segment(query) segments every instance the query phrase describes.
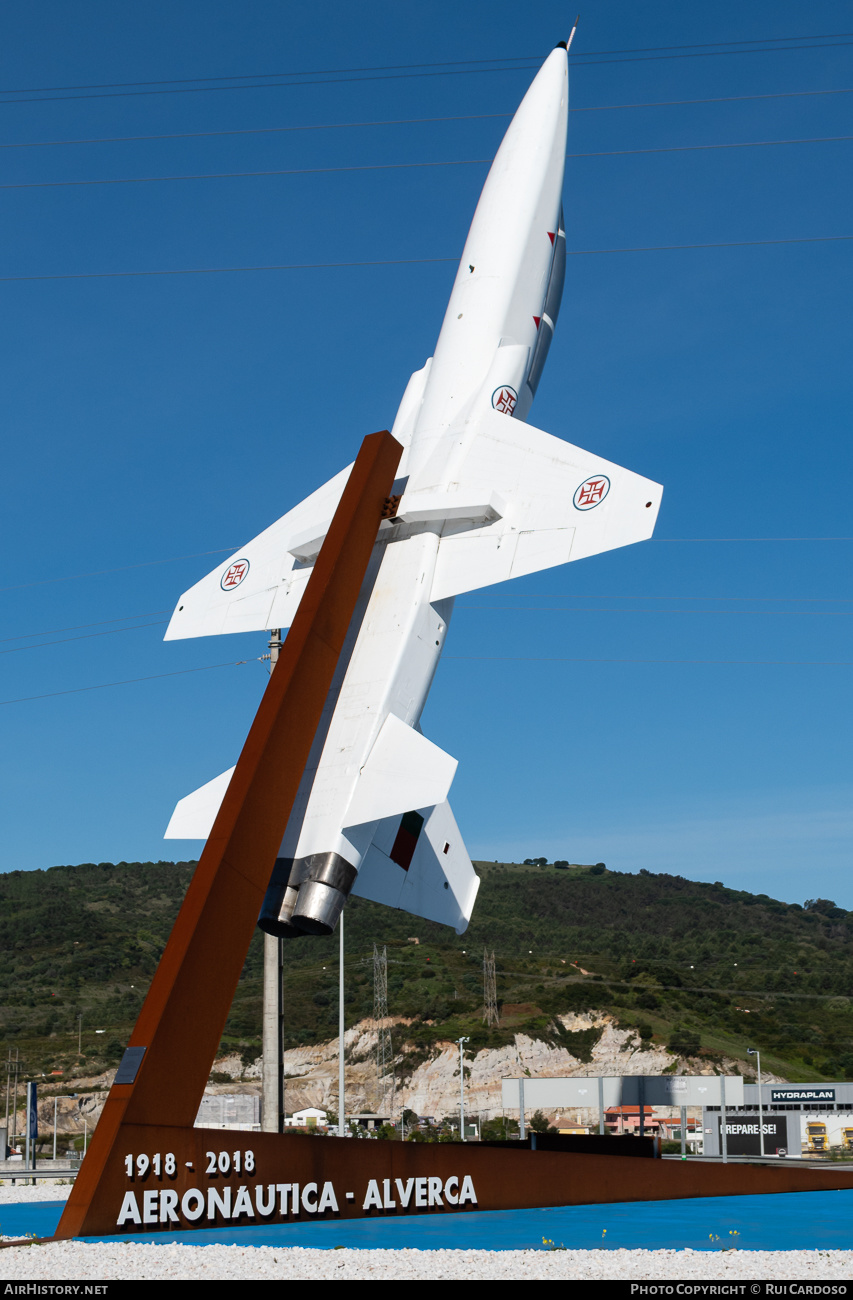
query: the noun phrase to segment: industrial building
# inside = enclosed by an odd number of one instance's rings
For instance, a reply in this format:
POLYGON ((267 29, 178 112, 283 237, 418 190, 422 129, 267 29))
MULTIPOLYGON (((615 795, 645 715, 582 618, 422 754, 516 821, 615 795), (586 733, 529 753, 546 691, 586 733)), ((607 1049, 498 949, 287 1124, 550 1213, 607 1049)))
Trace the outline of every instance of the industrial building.
MULTIPOLYGON (((761 1153, 762 1128, 764 1153, 769 1156, 812 1157, 853 1152, 853 1082, 787 1084, 768 1082, 760 1086, 761 1113, 759 1110, 759 1085, 744 1083, 742 1105, 726 1107, 726 1144, 728 1155, 757 1155, 761 1153)), ((722 1151, 721 1135, 722 1115, 721 1106, 707 1106, 703 1108, 704 1151, 706 1155, 719 1155, 722 1151)))

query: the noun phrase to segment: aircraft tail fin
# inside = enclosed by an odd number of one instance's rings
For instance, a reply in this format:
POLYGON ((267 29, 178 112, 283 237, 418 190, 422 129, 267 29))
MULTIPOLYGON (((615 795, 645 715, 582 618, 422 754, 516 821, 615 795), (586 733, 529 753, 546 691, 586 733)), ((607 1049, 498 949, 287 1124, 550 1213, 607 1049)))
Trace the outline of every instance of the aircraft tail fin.
POLYGON ((448 802, 444 801, 432 807, 425 807, 384 819, 379 823, 352 890, 352 894, 452 927, 460 934, 467 928, 480 884, 448 802))
POLYGON ((178 801, 164 835, 164 839, 192 839, 207 840, 235 768, 229 769, 178 801))

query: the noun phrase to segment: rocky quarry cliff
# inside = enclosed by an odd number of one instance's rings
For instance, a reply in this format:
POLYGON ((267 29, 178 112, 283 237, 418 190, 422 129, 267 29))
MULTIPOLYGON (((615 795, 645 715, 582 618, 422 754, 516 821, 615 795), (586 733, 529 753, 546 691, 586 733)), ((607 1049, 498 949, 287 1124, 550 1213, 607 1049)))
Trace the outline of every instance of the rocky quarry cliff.
MULTIPOLYGON (((587 1060, 572 1054, 569 1049, 518 1033, 511 1045, 466 1054, 466 1111, 485 1120, 502 1115, 501 1082, 503 1078, 657 1074, 666 1073, 712 1074, 719 1071, 752 1075, 752 1065, 724 1057, 719 1067, 704 1058, 679 1057, 663 1047, 642 1043, 634 1030, 618 1028, 609 1013, 590 1011, 559 1016, 561 1027, 573 1035, 586 1030, 587 1060)), ((459 1113, 459 1050, 454 1042, 437 1043, 424 1060, 406 1050, 407 1020, 391 1016, 383 1024, 391 1030, 395 1054, 394 1115, 407 1108, 418 1114, 441 1118, 459 1113)), ((336 1039, 289 1050, 284 1053, 285 1105, 289 1114, 309 1106, 337 1111, 338 1077, 338 1044, 336 1039)), ((357 1023, 345 1033, 346 1111, 351 1114, 365 1111, 387 1113, 392 1089, 378 1080, 376 1067, 377 1023, 371 1019, 357 1023)), ((96 1078, 67 1081, 62 1089, 91 1089, 76 1102, 65 1098, 59 1102, 59 1132, 81 1133, 85 1116, 90 1134, 101 1110, 114 1074, 111 1070, 96 1078)), ((237 1054, 217 1059, 207 1094, 260 1093, 261 1058, 246 1066, 237 1054)), ((53 1123, 53 1097, 44 1093, 39 1112, 46 1128, 53 1123)), ((593 1108, 571 1111, 581 1123, 598 1117, 593 1108)))

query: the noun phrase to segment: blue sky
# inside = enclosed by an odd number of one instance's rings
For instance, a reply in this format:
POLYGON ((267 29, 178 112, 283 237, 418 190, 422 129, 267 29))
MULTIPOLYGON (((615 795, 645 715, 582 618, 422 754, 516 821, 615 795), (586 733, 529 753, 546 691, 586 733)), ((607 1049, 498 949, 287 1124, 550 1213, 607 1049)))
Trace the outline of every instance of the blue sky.
MULTIPOLYGON (((3 15, 2 144, 168 135, 180 138, 3 148, 5 229, 1 275, 19 277, 342 262, 401 264, 196 275, 20 280, 3 284, 5 462, 2 701, 3 869, 196 855, 200 846, 161 840, 175 801, 234 762, 265 683, 262 635, 163 644, 163 624, 180 592, 350 460, 363 434, 390 425, 408 376, 432 351, 456 268, 462 244, 493 152, 538 63, 567 32, 566 7, 552 3, 305 5, 174 0, 138 7, 34 2, 3 15), (131 182, 128 178, 287 170, 304 174, 131 182)), ((585 10, 572 53, 570 154, 564 193, 570 264, 560 321, 531 421, 666 485, 655 541, 461 598, 423 724, 428 736, 461 760, 451 802, 473 857, 602 860, 617 870, 662 869, 798 901, 821 894, 852 908, 850 474, 851 241, 623 253, 590 250, 853 235, 851 142, 824 139, 853 134, 853 94, 797 94, 853 88, 853 10, 845 3, 661 4, 650 10, 618 0, 585 10), (819 138, 821 142, 720 149, 695 147, 819 138)))

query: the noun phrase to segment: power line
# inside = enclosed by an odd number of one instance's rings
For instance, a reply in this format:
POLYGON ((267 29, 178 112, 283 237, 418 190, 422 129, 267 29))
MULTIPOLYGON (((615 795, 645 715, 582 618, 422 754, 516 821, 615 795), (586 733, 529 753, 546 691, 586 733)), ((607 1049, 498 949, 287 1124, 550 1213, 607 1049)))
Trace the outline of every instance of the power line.
POLYGON ((169 613, 169 610, 160 610, 127 616, 120 616, 83 625, 74 625, 57 629, 42 630, 38 632, 25 634, 18 634, 0 639, 0 643, 15 640, 21 640, 41 636, 56 635, 63 632, 84 630, 93 627, 104 626, 108 623, 122 622, 134 619, 153 617, 158 614, 169 613))
POLYGON ((515 593, 516 599, 540 599, 573 600, 593 599, 600 600, 689 600, 706 601, 710 600, 804 602, 836 602, 851 603, 853 597, 751 596, 704 596, 658 595, 647 596, 639 595, 597 595, 570 593, 515 593))
MULTIPOLYGON (((823 90, 788 92, 775 92, 745 95, 707 97, 692 99, 636 102, 632 103, 569 107, 570 115, 574 113, 671 106, 686 106, 704 104, 724 103, 796 97, 853 93, 852 89, 840 88, 823 90)), ((501 116, 510 117, 509 113, 501 116)))
MULTIPOLYGON (((31 94, 72 90, 118 89, 136 87, 180 86, 190 82, 212 83, 263 78, 321 76, 388 71, 397 71, 517 62, 528 62, 540 56, 506 56, 502 58, 487 60, 475 59, 396 65, 373 65, 331 69, 285 70, 269 73, 230 74, 225 76, 207 77, 191 76, 174 79, 163 79, 117 83, 91 83, 29 88, 0 88, 0 94, 31 94)), ((832 39, 829 37, 798 38, 793 39, 832 39)), ((839 36, 853 35, 853 33, 846 33, 839 36)))
MULTIPOLYGON (((238 548, 231 546, 143 562, 107 569, 53 577, 1 588, 0 591, 20 590, 36 586, 111 574, 211 555, 235 552, 238 548)), ((849 600, 853 598, 843 597, 745 597, 723 596, 718 597, 668 596, 627 597, 607 596, 595 597, 571 594, 550 594, 528 593, 531 599, 547 598, 562 599, 678 599, 787 600, 849 600)), ((853 536, 835 537, 712 538, 654 538, 649 540, 672 542, 784 542, 853 541, 853 536)), ((124 617, 131 618, 152 617, 156 614, 169 611, 160 610, 124 617)), ((59 632, 100 625, 95 623, 52 630, 59 632)), ((25 636, 50 635, 50 631, 20 635, 25 636)), ((121 621, 117 618, 103 622, 121 621)))
POLYGON ((777 140, 742 142, 733 142, 686 146, 663 146, 638 149, 627 149, 583 152, 565 155, 567 159, 660 153, 706 151, 803 144, 849 141, 853 136, 834 136, 830 137, 798 138, 777 140))
MULTIPOLYGON (((684 993, 699 993, 722 994, 728 997, 733 996, 751 997, 765 1000, 778 998, 833 1001, 839 998, 848 998, 847 994, 836 993, 823 995, 772 990, 753 991, 720 986, 710 987, 691 985, 644 984, 642 988, 669 991, 680 991, 684 993)), ((608 984, 637 990, 638 985, 632 981, 616 979, 605 976, 604 981, 608 984)), ((540 976, 513 972, 514 979, 532 982, 540 976)), ((567 983, 588 983, 581 977, 569 977, 567 983)))
MULTIPOLYGON (((853 597, 749 596, 702 596, 660 595, 646 596, 638 594, 626 595, 587 595, 571 593, 516 593, 514 599, 590 600, 705 601, 728 600, 746 602, 767 601, 809 603, 853 603, 853 597)), ((0 644, 13 640, 23 640, 36 637, 57 635, 64 632, 84 630, 94 627, 101 627, 107 624, 145 618, 152 618, 157 615, 170 613, 169 608, 156 611, 149 611, 127 616, 119 616, 81 625, 72 625, 56 629, 43 629, 35 633, 16 634, 0 639, 0 644)), ((457 608, 467 609, 492 607, 457 605, 457 608)), ((770 611, 796 613, 801 611, 770 611)), ((155 624, 135 625, 132 626, 154 626, 155 624)))
POLYGON ((478 656, 444 655, 443 660, 467 661, 565 663, 649 664, 741 666, 853 666, 853 661, 791 661, 745 660, 689 659, 568 657, 508 656, 478 656))
MULTIPOLYGON (((492 113, 488 114, 455 115, 419 118, 371 120, 335 123, 309 124, 207 131, 169 133, 114 137, 105 137, 13 143, 0 143, 0 149, 5 149, 86 144, 117 143, 270 134, 380 127, 416 124, 428 124, 510 118, 512 113, 492 113)), ((852 93, 847 91, 801 92, 805 93, 852 93)))
POLYGON ((152 623, 137 624, 131 627, 117 628, 106 631, 86 633, 80 636, 70 637, 43 642, 32 645, 21 646, 0 650, 0 655, 6 655, 14 653, 87 639, 138 630, 138 629, 164 625, 168 620, 159 620, 152 623))
POLYGON ((122 566, 101 570, 55 577, 2 587, 0 591, 12 591, 60 582, 106 575, 113 573, 122 572, 193 558, 199 558, 209 555, 225 553, 233 553, 234 547, 218 548, 198 553, 194 553, 122 566))
POLYGON ((558 612, 574 614, 584 612, 609 612, 626 613, 729 616, 733 614, 744 615, 831 617, 853 617, 853 611, 776 610, 749 610, 739 609, 731 610, 709 609, 657 609, 653 608, 637 609, 590 607, 574 607, 562 610, 553 606, 534 607, 511 605, 456 605, 457 609, 472 610, 542 612, 558 612))
MULTIPOLYGON (((305 86, 474 74, 525 71, 540 65, 542 58, 541 54, 489 60, 467 60, 431 64, 383 65, 376 67, 246 74, 235 74, 226 78, 185 78, 171 81, 112 83, 2 91, 0 93, 22 95, 26 98, 1 100, 0 103, 23 103, 52 102, 49 98, 32 96, 42 91, 83 90, 108 92, 53 96, 54 100, 130 97, 305 86), (181 85, 187 81, 215 82, 257 79, 247 85, 210 84, 191 86, 181 85), (300 77, 298 81, 276 81, 282 77, 300 77), (157 87, 139 90, 124 89, 132 86, 157 87), (369 74, 341 76, 340 73, 369 74), (505 65, 500 67, 489 66, 497 63, 505 65), (304 80, 308 76, 319 80, 304 80)), ((697 45, 658 47, 577 53, 571 57, 572 67, 596 66, 596 62, 631 62, 726 56, 835 48, 852 43, 841 38, 853 33, 840 33, 829 36, 771 37, 740 42, 716 42, 697 45), (823 41, 825 44, 779 45, 780 41, 823 41), (762 48, 738 49, 732 47, 746 44, 762 48), (602 55, 618 57, 601 59, 602 55)))
POLYGON ((0 282, 48 280, 72 280, 98 278, 102 279, 215 274, 227 274, 245 272, 257 272, 376 267, 449 263, 458 263, 458 257, 436 257, 432 258, 411 258, 364 260, 341 262, 328 262, 234 266, 228 267, 164 269, 154 270, 55 274, 0 277, 0 282))
POLYGON ((233 666, 239 666, 255 660, 234 661, 158 674, 83 687, 0 701, 0 706, 20 702, 26 702, 78 693, 82 693, 124 685, 154 680, 233 666))
POLYGON ((602 60, 592 60, 587 63, 578 63, 573 59, 571 60, 575 69, 590 66, 600 66, 607 63, 622 63, 648 61, 668 61, 673 59, 686 58, 718 57, 730 55, 745 54, 758 54, 772 52, 786 52, 790 50, 800 50, 832 48, 852 44, 846 41, 837 41, 824 45, 805 45, 747 50, 733 50, 711 51, 705 53, 643 56, 639 58, 626 58, 602 60))
POLYGON ((342 173, 352 172, 391 171, 446 167, 457 167, 489 164, 491 159, 444 160, 432 162, 384 163, 307 168, 257 170, 252 171, 167 175, 142 177, 98 178, 87 180, 75 180, 17 183, 0 185, 0 189, 20 189, 156 183, 161 182, 218 179, 251 178, 342 173))
MULTIPOLYGON (((625 658, 581 657, 481 656, 444 655, 443 660, 478 662, 525 662, 603 664, 650 664, 712 666, 853 666, 853 661, 792 661, 746 660, 625 658)), ((255 659, 234 661, 100 684, 78 688, 4 700, 0 700, 0 706, 21 702, 27 702, 92 691, 233 666, 241 666, 247 663, 262 662, 262 656, 255 659)))
MULTIPOLYGON (((501 113, 454 115, 420 118, 386 119, 333 123, 309 124, 187 132, 176 132, 127 136, 93 137, 56 140, 12 142, 0 142, 0 149, 37 148, 91 144, 145 142, 165 140, 190 139, 351 129, 362 129, 386 126, 419 125, 502 119, 507 121, 513 114, 501 113)), ((783 92, 704 98, 571 107, 570 114, 628 109, 754 101, 784 98, 848 94, 853 93, 853 88, 783 92)))
MULTIPOLYGON (((550 606, 537 607, 508 605, 463 605, 455 607, 461 610, 571 613, 590 612, 704 614, 749 614, 831 616, 853 617, 853 611, 750 610, 666 609, 646 608, 636 609, 591 607, 587 608, 550 606)), ((514 599, 547 599, 564 601, 585 600, 605 600, 690 601, 728 600, 744 602, 803 602, 818 603, 833 602, 852 603, 852 597, 785 597, 759 596, 751 597, 729 596, 614 596, 574 595, 550 593, 517 593, 514 599)), ((156 614, 169 614, 169 609, 113 618, 87 624, 23 634, 16 634, 0 639, 0 644, 14 640, 20 640, 103 626, 107 624, 151 617, 156 614)), ((127 627, 54 641, 44 642, 38 645, 17 647, 10 650, 0 650, 0 654, 12 653, 19 649, 31 649, 98 636, 156 626, 164 626, 167 620, 159 620, 151 623, 132 623, 127 627)))
MULTIPOLYGON (((438 72, 405 73, 376 76, 339 77, 300 81, 257 83, 242 85, 195 86, 164 90, 121 91, 91 94, 43 96, 32 98, 17 98, 0 100, 0 104, 26 104, 46 102, 62 102, 112 98, 209 93, 258 89, 296 88, 319 85, 357 84, 381 81, 509 72, 529 71, 539 66, 538 62, 517 67, 452 69, 438 72)), ((833 48, 818 46, 806 48, 833 48)))
MULTIPOLYGON (((164 277, 195 275, 328 269, 368 268, 394 266, 458 263, 458 256, 442 257, 359 260, 336 262, 242 265, 214 267, 67 273, 54 273, 14 276, 0 276, 0 283, 65 280, 164 277)), ((802 237, 774 239, 728 241, 703 243, 568 250, 567 256, 579 256, 664 251, 677 251, 853 241, 853 235, 802 237)), ((790 541, 853 540, 846 538, 671 538, 654 540, 677 541, 790 541)))
MULTIPOLYGON (((591 57, 606 54, 641 53, 663 52, 677 50, 684 50, 707 49, 720 46, 755 45, 776 41, 825 40, 853 36, 852 32, 812 35, 800 35, 788 37, 770 37, 731 41, 720 41, 692 44, 686 44, 664 47, 642 47, 634 49, 607 50, 603 51, 576 52, 578 57, 591 57)), ((536 56, 526 56, 532 58, 536 56)))
MULTIPOLYGON (((501 611, 565 613, 605 612, 654 614, 711 615, 726 617, 735 614, 744 615, 838 617, 853 617, 853 612, 845 611, 737 610, 711 610, 647 609, 603 608, 597 607, 560 609, 553 606, 545 607, 529 607, 513 605, 461 605, 456 608, 471 611, 501 611)), ((88 639, 154 627, 165 626, 168 620, 158 620, 150 623, 144 623, 102 631, 85 633, 79 636, 68 637, 0 650, 0 656, 88 639)), ((4 640, 19 639, 10 636, 4 640)))
MULTIPOLYGON (((541 59, 541 54, 525 56, 505 56, 493 59, 470 59, 450 61, 439 61, 398 65, 376 65, 330 69, 288 70, 266 73, 234 74, 212 77, 191 76, 174 79, 162 79, 116 83, 92 83, 26 88, 1 88, 0 94, 13 93, 23 94, 86 89, 117 89, 135 86, 153 86, 180 85, 189 82, 220 82, 263 77, 337 75, 344 73, 411 70, 415 69, 449 67, 465 65, 485 65, 541 59)), ((785 41, 840 39, 853 36, 852 32, 840 33, 758 38, 734 41, 722 41, 661 47, 646 47, 582 52, 576 51, 577 57, 589 57, 614 54, 647 53, 716 48, 720 46, 754 45, 785 41)))
MULTIPOLYGON (((654 538, 649 540, 668 542, 712 542, 716 543, 731 542, 741 543, 748 542, 815 542, 828 541, 832 542, 853 541, 853 536, 804 536, 800 537, 755 537, 735 538, 731 537, 683 538, 654 538)), ((850 240, 853 236, 840 237, 850 240)))
MULTIPOLYGON (((487 158, 472 159, 326 166, 322 167, 278 169, 108 178, 78 179, 52 181, 6 183, 0 184, 0 190, 18 190, 38 188, 63 188, 225 179, 237 179, 404 170, 487 165, 494 160, 487 158)), ((728 150, 851 141, 853 135, 834 136, 696 145, 662 146, 633 149, 601 150, 565 154, 566 159, 625 156, 681 152, 728 150)))

